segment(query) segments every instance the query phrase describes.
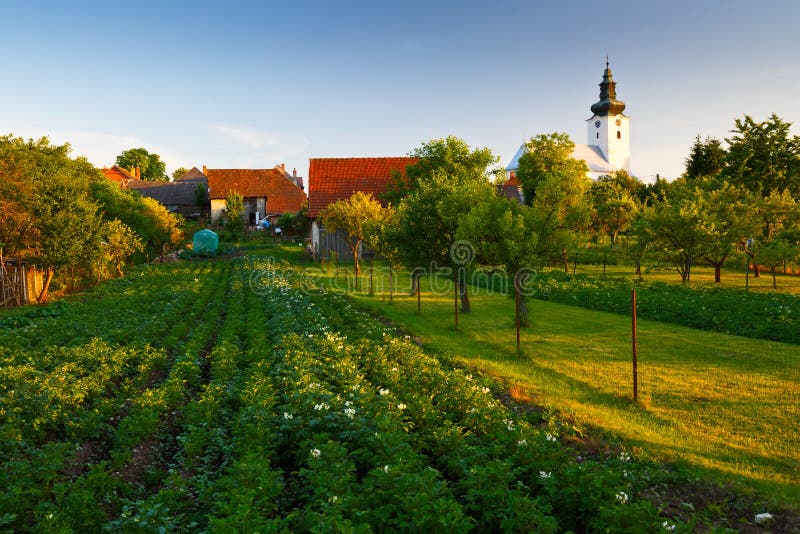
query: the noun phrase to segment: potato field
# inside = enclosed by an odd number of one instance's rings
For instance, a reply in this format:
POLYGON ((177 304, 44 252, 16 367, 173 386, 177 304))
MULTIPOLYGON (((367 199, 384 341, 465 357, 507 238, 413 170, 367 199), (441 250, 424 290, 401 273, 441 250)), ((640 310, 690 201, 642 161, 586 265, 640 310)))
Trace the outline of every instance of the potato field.
POLYGON ((49 306, 18 309, 0 315, 0 531, 37 532, 422 532, 689 532, 697 526, 697 514, 660 497, 693 483, 692 472, 651 462, 631 449, 589 454, 569 445, 576 432, 535 410, 525 410, 507 402, 500 386, 444 358, 426 353, 407 338, 354 308, 345 297, 310 287, 288 266, 264 257, 248 256, 227 260, 138 267, 127 276, 49 306))

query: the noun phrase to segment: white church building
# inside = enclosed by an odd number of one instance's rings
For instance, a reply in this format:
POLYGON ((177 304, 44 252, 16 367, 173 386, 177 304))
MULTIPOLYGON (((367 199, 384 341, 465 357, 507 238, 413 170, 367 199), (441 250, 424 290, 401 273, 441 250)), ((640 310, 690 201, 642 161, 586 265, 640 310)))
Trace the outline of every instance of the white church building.
MULTIPOLYGON (((630 118, 623 114, 625 103, 616 99, 616 86, 607 60, 606 67, 600 87, 600 100, 591 106, 592 115, 587 121, 587 144, 576 144, 571 158, 585 161, 589 169, 588 176, 594 180, 619 170, 625 170, 633 176, 630 167, 630 118)), ((513 180, 517 171, 520 157, 528 150, 524 142, 505 169, 508 179, 513 180)))

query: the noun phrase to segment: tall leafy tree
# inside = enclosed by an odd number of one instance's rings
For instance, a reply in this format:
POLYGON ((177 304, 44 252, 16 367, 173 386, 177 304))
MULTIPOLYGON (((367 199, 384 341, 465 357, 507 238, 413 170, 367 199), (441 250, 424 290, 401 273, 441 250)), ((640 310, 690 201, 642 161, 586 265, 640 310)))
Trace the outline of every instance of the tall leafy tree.
POLYGON ((800 198, 800 136, 790 136, 790 125, 773 113, 768 120, 757 122, 749 115, 735 119, 735 128, 730 132, 734 135, 726 139, 729 146, 725 161, 725 177, 730 183, 743 186, 766 197, 773 191, 781 191, 788 189, 793 198, 800 198))
MULTIPOLYGON (((489 167, 498 161, 488 148, 472 148, 463 140, 453 136, 430 140, 410 152, 411 156, 418 158, 417 163, 406 168, 406 178, 399 178, 385 198, 397 204, 399 225, 392 233, 392 238, 405 265, 411 269, 426 268, 431 265, 449 268, 454 265, 449 253, 450 247, 454 244, 458 217, 468 212, 478 199, 494 193, 488 177, 493 172, 489 167)), ((468 312, 470 308, 466 279, 460 278, 457 283, 463 312, 468 312)), ((413 280, 414 288, 418 280, 415 276, 413 280)), ((465 269, 456 269, 460 273, 465 269)))
POLYGON ((758 221, 751 206, 759 200, 745 188, 731 185, 724 181, 706 178, 696 181, 694 202, 698 203, 702 222, 697 229, 708 241, 702 258, 715 269, 715 283, 721 282, 721 269, 726 261, 745 239, 757 231, 758 221))
POLYGON ((167 211, 165 207, 154 199, 145 197, 140 200, 143 205, 143 214, 148 222, 148 234, 142 238, 147 239, 147 243, 163 257, 168 248, 178 246, 184 237, 179 218, 174 214, 167 211))
MULTIPOLYGON (((36 241, 31 258, 31 262, 45 270, 46 275, 42 291, 37 300, 44 303, 48 300, 49 285, 56 271, 76 267, 85 262, 92 263, 89 259, 97 256, 101 248, 102 225, 98 212, 98 206, 90 200, 72 171, 65 169, 60 171, 50 172, 43 178, 44 182, 34 195, 32 209, 37 221, 36 241)), ((93 168, 86 162, 84 172, 94 172, 93 168)))
POLYGON ((360 266, 359 262, 362 244, 365 240, 372 225, 381 220, 383 216, 381 204, 369 193, 357 191, 348 198, 331 203, 321 212, 320 217, 325 228, 332 232, 341 231, 353 257, 356 281, 360 274, 360 266))
POLYGON ((397 211, 393 206, 389 205, 381 210, 379 218, 367 221, 365 227, 365 243, 369 249, 375 252, 385 259, 389 268, 389 301, 392 302, 395 285, 395 272, 401 262, 398 248, 392 239, 392 230, 398 224, 397 211))
POLYGON ((525 287, 526 278, 539 263, 537 252, 538 237, 535 232, 535 220, 531 209, 500 196, 493 196, 473 206, 467 214, 460 218, 459 224, 456 234, 457 239, 472 243, 479 261, 486 264, 503 266, 514 287, 516 297, 518 318, 521 326, 528 326, 528 312, 525 287))
POLYGON ((162 205, 153 199, 143 198, 138 192, 120 188, 118 184, 103 178, 93 182, 90 187, 90 197, 101 206, 100 212, 103 218, 107 222, 118 220, 133 231, 153 253, 162 254, 167 246, 179 244, 180 228, 180 221, 162 205))
POLYGON ((166 173, 166 164, 160 158, 158 154, 148 152, 145 148, 133 148, 123 151, 116 159, 116 164, 127 169, 140 168, 142 180, 157 181, 168 181, 168 177, 166 173))
POLYGON ((527 142, 527 152, 520 158, 517 175, 522 185, 526 203, 532 207, 536 221, 536 233, 539 237, 538 243, 540 255, 561 256, 565 271, 568 271, 568 249, 582 239, 581 234, 588 229, 590 222, 590 205, 584 200, 591 182, 587 176, 588 168, 584 161, 576 160, 571 157, 574 146, 568 135, 561 133, 537 135, 527 142))
POLYGON ((617 236, 628 228, 635 217, 638 209, 637 199, 623 186, 610 180, 599 180, 592 183, 589 189, 589 197, 592 209, 592 226, 596 234, 609 235, 612 245, 616 243, 617 236))
POLYGON ((478 176, 486 176, 493 171, 489 168, 498 161, 488 148, 479 148, 473 149, 463 140, 454 136, 438 139, 433 139, 424 143, 410 152, 409 156, 418 158, 417 163, 407 166, 405 175, 397 174, 388 192, 384 195, 384 199, 395 204, 412 190, 417 187, 420 181, 429 180, 436 172, 444 172, 460 181, 478 176))
POLYGON ((51 145, 47 138, 26 141, 22 139, 7 136, 0 139, 0 190, 3 194, 4 223, 0 223, 0 241, 11 244, 14 251, 44 271, 45 277, 42 290, 36 300, 46 303, 54 274, 61 272, 85 270, 85 266, 93 264, 101 253, 102 221, 98 213, 99 205, 92 200, 89 194, 91 182, 99 177, 97 170, 83 158, 69 159, 70 145, 51 145))
POLYGON ((144 250, 144 244, 138 235, 128 226, 118 220, 114 220, 105 223, 103 228, 104 238, 103 250, 107 261, 113 264, 119 277, 124 277, 123 266, 126 259, 136 252, 140 252, 144 250))
POLYGON ((466 280, 462 275, 471 258, 462 258, 450 253, 457 240, 456 235, 460 218, 473 208, 495 195, 494 189, 485 176, 477 175, 466 177, 452 176, 442 171, 435 171, 433 175, 420 182, 398 205, 398 221, 391 233, 391 238, 404 264, 411 270, 443 268, 454 269, 459 276, 457 280, 462 312, 470 312, 470 306, 466 280))
POLYGON ((722 267, 730 256, 759 225, 750 205, 757 199, 742 187, 734 186, 717 178, 703 178, 695 180, 680 179, 673 183, 664 198, 654 198, 651 205, 644 209, 641 222, 637 225, 637 237, 640 242, 647 243, 660 254, 662 258, 672 264, 681 276, 683 284, 690 281, 692 268, 697 262, 704 261, 715 268, 715 282, 720 282, 722 267))
POLYGON ((684 176, 688 179, 694 179, 705 176, 715 176, 721 172, 725 163, 726 152, 719 139, 708 137, 704 140, 698 135, 695 140, 685 161, 686 166, 684 176))
POLYGON ((707 232, 702 231, 703 219, 703 207, 695 200, 696 188, 681 180, 671 186, 669 194, 660 199, 653 199, 652 204, 643 209, 641 224, 637 226, 639 240, 653 244, 653 249, 658 250, 662 258, 672 264, 680 275, 684 284, 690 281, 692 266, 705 255, 708 246, 707 232))
POLYGON ((776 273, 778 268, 798 259, 800 252, 798 245, 800 238, 797 233, 786 231, 781 231, 773 236, 770 240, 758 246, 758 257, 761 264, 769 268, 772 278, 772 283, 773 289, 777 289, 777 282, 776 273))
POLYGON ((638 191, 638 196, 639 200, 642 205, 650 204, 653 200, 663 200, 666 196, 671 186, 671 182, 665 178, 658 175, 653 183, 644 184, 638 191))
POLYGON ((31 177, 41 160, 50 157, 66 156, 69 146, 53 147, 46 138, 26 141, 9 135, 0 137, 0 215, 0 242, 6 254, 14 255, 24 251, 31 246, 36 221, 31 209, 36 183, 31 177))
POLYGON ((745 248, 745 252, 755 265, 755 273, 758 277, 760 273, 760 265, 765 265, 771 268, 773 275, 773 285, 775 285, 774 270, 777 265, 794 258, 791 254, 792 244, 796 245, 800 231, 800 204, 793 197, 787 189, 781 192, 773 191, 767 196, 760 199, 755 205, 755 216, 758 222, 759 230, 754 233, 752 244, 745 248))

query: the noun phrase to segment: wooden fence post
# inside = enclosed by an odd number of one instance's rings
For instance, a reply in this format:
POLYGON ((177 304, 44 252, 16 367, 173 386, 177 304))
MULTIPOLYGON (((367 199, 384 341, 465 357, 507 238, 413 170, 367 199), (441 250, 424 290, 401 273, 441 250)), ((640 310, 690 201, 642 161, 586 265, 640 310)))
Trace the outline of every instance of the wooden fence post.
POLYGON ((638 370, 637 337, 637 315, 636 292, 634 287, 631 294, 632 298, 632 361, 633 383, 633 398, 636 403, 638 400, 638 370))
POLYGON ((455 329, 458 330, 458 299, 459 295, 458 280, 458 270, 453 268, 454 278, 453 276, 454 284, 454 305, 455 329))
POLYGON ((520 351, 520 296, 519 289, 515 284, 515 295, 516 317, 516 337, 517 353, 521 352, 520 351))

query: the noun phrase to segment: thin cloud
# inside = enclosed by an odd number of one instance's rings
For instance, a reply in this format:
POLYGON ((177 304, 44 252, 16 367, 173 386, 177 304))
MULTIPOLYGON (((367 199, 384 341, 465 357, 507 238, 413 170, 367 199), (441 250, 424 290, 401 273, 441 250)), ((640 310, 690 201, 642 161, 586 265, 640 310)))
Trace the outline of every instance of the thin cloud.
POLYGON ((275 161, 302 154, 308 147, 308 140, 303 137, 287 135, 243 126, 214 124, 207 126, 213 131, 232 142, 245 148, 245 151, 237 151, 237 156, 242 163, 253 161, 275 161))
POLYGON ((241 126, 211 125, 211 129, 241 144, 251 148, 261 148, 278 145, 282 143, 281 137, 275 134, 251 128, 241 126))

